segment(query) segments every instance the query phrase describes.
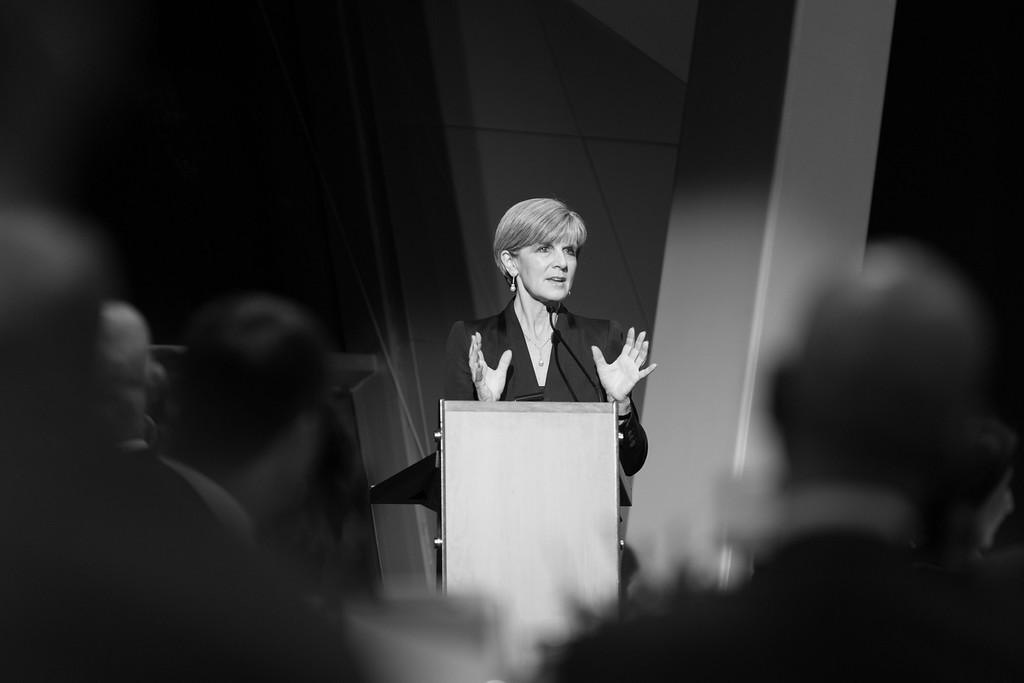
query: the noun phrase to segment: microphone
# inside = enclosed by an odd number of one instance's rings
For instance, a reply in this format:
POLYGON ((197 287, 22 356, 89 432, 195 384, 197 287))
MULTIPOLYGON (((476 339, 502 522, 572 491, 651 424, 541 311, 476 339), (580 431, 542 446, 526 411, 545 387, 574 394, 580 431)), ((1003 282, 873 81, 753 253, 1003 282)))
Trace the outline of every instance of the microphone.
POLYGON ((580 369, 587 381, 594 390, 597 397, 596 402, 602 402, 601 393, 584 366, 567 343, 565 343, 560 333, 555 326, 554 315, 560 307, 560 303, 556 306, 547 306, 549 321, 552 331, 552 354, 555 355, 556 364, 558 359, 555 349, 559 344, 566 349, 573 360, 580 369))

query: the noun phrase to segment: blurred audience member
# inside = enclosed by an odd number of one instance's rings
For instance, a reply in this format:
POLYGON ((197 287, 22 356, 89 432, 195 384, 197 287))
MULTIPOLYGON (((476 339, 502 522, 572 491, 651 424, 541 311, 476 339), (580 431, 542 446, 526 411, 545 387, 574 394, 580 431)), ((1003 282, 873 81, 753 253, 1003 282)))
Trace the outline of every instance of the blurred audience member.
POLYGON ((359 680, 344 635, 320 621, 299 605, 291 586, 248 553, 239 552, 180 512, 169 490, 152 476, 157 469, 176 479, 149 458, 113 457, 106 434, 97 421, 96 345, 102 301, 109 297, 109 270, 102 251, 77 225, 46 210, 0 211, 0 377, 0 533, 7 561, 0 587, 0 669, 7 680, 117 681, 240 680, 359 680))
POLYGON ((309 488, 323 441, 325 408, 327 397, 327 347, 324 335, 314 320, 293 303, 261 293, 215 301, 199 312, 189 326, 185 339, 186 349, 176 379, 166 462, 194 488, 217 520, 235 536, 251 542, 300 502, 309 488))
MULTIPOLYGON (((1 464, 36 472, 65 465, 50 461, 66 454, 66 449, 89 446, 94 435, 94 424, 87 416, 96 396, 95 345, 99 299, 110 288, 102 249, 76 225, 52 211, 35 208, 0 208, 0 378, 0 432, 8 449, 1 464)), ((0 476, 0 484, 11 484, 16 492, 32 495, 12 480, 0 476)))
POLYGON ((104 303, 101 309, 99 340, 99 367, 101 387, 100 414, 119 449, 128 452, 151 452, 155 444, 155 425, 147 412, 150 389, 158 372, 150 353, 150 337, 149 326, 141 313, 127 302, 112 300, 104 303))
POLYGON ((926 506, 940 486, 949 454, 960 448, 963 422, 983 408, 988 348, 986 324, 972 293, 938 258, 909 244, 871 247, 860 275, 838 278, 819 293, 797 350, 779 369, 775 379, 774 416, 782 438, 788 470, 781 492, 782 535, 771 555, 758 565, 750 581, 732 593, 696 596, 665 614, 607 626, 569 646, 559 670, 563 681, 659 680, 686 675, 696 680, 1018 680, 1024 672, 1015 639, 1017 614, 976 594, 914 572, 908 547, 926 506))
POLYGON ((372 594, 375 585, 369 561, 375 559, 369 522, 362 513, 368 510, 367 485, 354 461, 356 450, 342 430, 329 404, 327 338, 317 322, 295 303, 273 296, 255 293, 222 299, 209 304, 194 317, 185 335, 185 349, 177 364, 169 400, 168 452, 161 459, 195 490, 216 522, 234 538, 270 554, 294 575, 305 598, 329 615, 342 608, 347 596, 372 594))

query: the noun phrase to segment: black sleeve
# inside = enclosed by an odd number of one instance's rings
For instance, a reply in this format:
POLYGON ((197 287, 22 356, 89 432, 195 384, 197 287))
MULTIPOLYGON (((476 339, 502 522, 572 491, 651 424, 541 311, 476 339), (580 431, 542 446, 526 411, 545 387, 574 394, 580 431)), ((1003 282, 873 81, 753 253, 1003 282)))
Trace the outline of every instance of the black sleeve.
POLYGON ((648 442, 646 433, 639 421, 637 408, 634 404, 630 413, 624 422, 619 424, 619 429, 623 436, 619 444, 619 459, 622 464, 624 473, 628 476, 636 474, 642 467, 646 459, 648 450, 648 442))
POLYGON ((470 341, 470 335, 462 321, 458 321, 451 328, 446 345, 446 353, 443 398, 447 400, 476 400, 476 394, 468 364, 468 353, 470 341))
MULTIPOLYGON (((642 467, 646 459, 648 450, 648 442, 646 433, 639 420, 637 407, 634 403, 628 416, 619 426, 619 430, 623 437, 619 443, 619 459, 622 464, 624 473, 629 476, 636 474, 642 467)), ((610 321, 609 327, 608 342, 603 350, 607 361, 611 362, 621 354, 625 339, 625 334, 620 325, 614 321, 610 321)))

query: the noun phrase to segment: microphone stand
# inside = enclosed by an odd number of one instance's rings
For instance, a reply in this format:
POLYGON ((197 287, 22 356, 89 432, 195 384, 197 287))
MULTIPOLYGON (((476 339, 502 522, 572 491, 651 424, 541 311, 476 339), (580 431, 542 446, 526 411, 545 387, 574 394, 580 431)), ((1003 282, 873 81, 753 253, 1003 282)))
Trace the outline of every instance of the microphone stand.
POLYGON ((587 381, 594 390, 597 397, 597 402, 602 402, 601 392, 590 376, 585 367, 567 343, 565 343, 560 333, 555 326, 554 315, 561 306, 560 302, 556 307, 547 307, 549 317, 549 321, 552 331, 552 353, 555 354, 555 348, 560 344, 567 350, 573 360, 580 369, 587 381))

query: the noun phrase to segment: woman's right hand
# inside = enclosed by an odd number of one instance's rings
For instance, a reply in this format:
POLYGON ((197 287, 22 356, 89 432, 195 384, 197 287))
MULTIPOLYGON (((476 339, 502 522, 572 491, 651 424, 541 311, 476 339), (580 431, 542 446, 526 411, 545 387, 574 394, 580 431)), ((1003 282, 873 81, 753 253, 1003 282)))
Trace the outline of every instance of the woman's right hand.
POLYGON ((478 399, 482 401, 498 401, 505 386, 508 368, 510 364, 512 354, 510 350, 506 350, 502 355, 495 370, 490 368, 483 357, 481 337, 479 331, 471 336, 468 358, 468 363, 473 383, 475 387, 478 399))

